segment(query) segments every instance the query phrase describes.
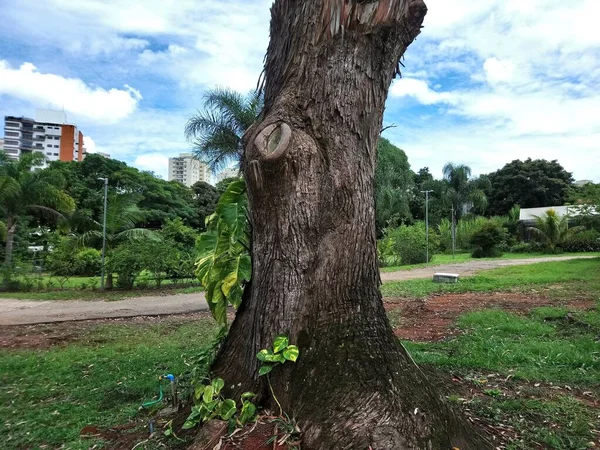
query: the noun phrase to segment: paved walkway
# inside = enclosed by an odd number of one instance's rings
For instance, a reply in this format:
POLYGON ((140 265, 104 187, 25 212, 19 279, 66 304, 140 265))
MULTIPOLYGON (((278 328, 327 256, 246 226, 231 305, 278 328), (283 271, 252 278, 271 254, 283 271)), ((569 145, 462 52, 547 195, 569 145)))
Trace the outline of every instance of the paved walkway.
MULTIPOLYGON (((43 301, 4 299, 0 299, 0 326, 56 322, 107 318, 177 314, 204 311, 209 309, 202 292, 193 294, 178 294, 174 295, 138 297, 114 301, 87 301, 79 300, 57 301, 43 301)), ((540 262, 574 259, 594 258, 589 256, 561 257, 552 257, 507 260, 477 261, 441 265, 395 272, 381 273, 382 282, 399 281, 422 278, 430 278, 436 272, 444 272, 457 273, 464 277, 482 271, 507 266, 525 265, 540 262)))

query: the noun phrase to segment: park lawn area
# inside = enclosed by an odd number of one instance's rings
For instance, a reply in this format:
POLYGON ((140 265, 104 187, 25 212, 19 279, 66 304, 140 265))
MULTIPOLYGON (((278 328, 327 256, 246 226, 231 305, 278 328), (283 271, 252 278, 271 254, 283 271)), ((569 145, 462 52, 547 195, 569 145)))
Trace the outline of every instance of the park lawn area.
MULTIPOLYGON (((463 408, 472 419, 503 439, 508 450, 543 449, 581 449, 600 446, 600 298, 600 258, 575 260, 503 268, 466 279, 456 286, 443 285, 443 289, 470 288, 476 293, 515 289, 546 294, 550 288, 559 290, 564 298, 586 298, 587 310, 562 307, 541 307, 517 315, 497 308, 464 313, 457 318, 454 331, 442 339, 433 341, 403 341, 413 358, 440 387, 450 401, 463 408), (571 292, 572 282, 581 287, 571 292)), ((0 414, 0 433, 4 438, 3 447, 8 450, 24 448, 56 448, 79 449, 111 447, 96 438, 80 437, 81 428, 92 426, 103 429, 137 420, 144 425, 137 408, 156 394, 157 376, 169 372, 180 375, 194 358, 214 340, 217 329, 212 319, 205 314, 187 316, 55 324, 24 327, 6 327, 0 331, 0 343, 6 347, 0 354, 0 414)), ((426 289, 403 288, 402 292, 427 296, 426 289)), ((180 441, 162 438, 167 448, 178 448, 180 441)), ((160 448, 150 441, 137 449, 160 448)), ((384 292, 388 287, 412 282, 384 284, 384 292)))
MULTIPOLYGON (((87 449, 98 443, 92 439, 79 437, 82 428, 89 425, 100 428, 124 424, 138 416, 138 406, 157 395, 158 376, 168 373, 178 376, 188 368, 187 363, 213 342, 217 328, 212 318, 204 315, 194 321, 146 319, 138 323, 134 321, 113 321, 98 325, 75 323, 21 327, 23 336, 10 339, 14 342, 32 335, 47 336, 57 329, 61 330, 56 339, 66 339, 63 343, 49 347, 3 350, 0 356, 0 416, 0 434, 3 438, 2 449, 46 448, 87 449)), ((40 341, 31 341, 34 347, 40 345, 40 341)))
POLYGON ((527 316, 521 316, 498 310, 488 310, 469 313, 458 318, 457 327, 463 332, 457 336, 437 342, 403 342, 416 362, 425 370, 440 371, 452 379, 451 387, 446 381, 446 394, 450 401, 466 407, 469 415, 512 438, 506 448, 510 450, 538 449, 577 450, 600 446, 600 344, 598 340, 600 331, 600 302, 594 310, 574 313, 577 321, 567 321, 567 309, 545 307, 532 310, 527 316))
POLYGON ((571 298, 581 295, 589 294, 596 299, 600 299, 600 258, 545 262, 528 265, 505 267, 486 271, 476 275, 463 278, 454 284, 441 284, 435 283, 430 279, 419 279, 386 283, 381 286, 383 297, 399 297, 424 298, 430 295, 440 293, 493 292, 516 292, 542 294, 555 298, 571 298))
POLYGON ((458 253, 454 256, 450 254, 438 254, 434 255, 431 263, 427 264, 423 263, 419 264, 396 266, 393 266, 381 268, 381 272, 391 272, 409 270, 417 268, 432 267, 445 264, 449 264, 460 263, 474 260, 479 261, 520 259, 539 258, 554 256, 596 256, 600 257, 600 252, 588 252, 586 253, 563 253, 556 255, 544 253, 506 253, 499 257, 493 258, 473 258, 470 253, 458 253))

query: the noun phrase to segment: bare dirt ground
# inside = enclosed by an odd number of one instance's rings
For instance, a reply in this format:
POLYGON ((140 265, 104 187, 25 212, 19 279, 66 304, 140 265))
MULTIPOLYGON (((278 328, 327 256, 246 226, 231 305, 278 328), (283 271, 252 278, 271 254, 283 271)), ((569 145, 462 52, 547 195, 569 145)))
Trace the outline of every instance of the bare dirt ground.
MULTIPOLYGON (((202 293, 182 294, 138 297, 115 301, 66 300, 41 301, 6 299, 0 299, 0 326, 87 320, 93 319, 180 314, 189 313, 208 310, 208 306, 202 293)), ((401 281, 422 278, 431 278, 435 272, 447 272, 456 273, 463 277, 482 271, 507 266, 523 265, 541 262, 573 259, 592 258, 589 256, 559 257, 532 258, 512 260, 472 261, 454 264, 449 264, 381 274, 382 282, 401 281)))
POLYGON ((425 299, 385 298, 385 305, 386 309, 390 315, 395 334, 400 338, 414 341, 437 341, 453 335, 457 332, 453 325, 458 316, 468 312, 493 308, 497 308, 517 314, 526 314, 534 308, 545 306, 563 306, 573 310, 585 310, 594 308, 595 304, 594 300, 575 300, 559 303, 543 296, 506 293, 493 293, 489 294, 477 293, 467 293, 463 294, 447 294, 433 295, 425 299))

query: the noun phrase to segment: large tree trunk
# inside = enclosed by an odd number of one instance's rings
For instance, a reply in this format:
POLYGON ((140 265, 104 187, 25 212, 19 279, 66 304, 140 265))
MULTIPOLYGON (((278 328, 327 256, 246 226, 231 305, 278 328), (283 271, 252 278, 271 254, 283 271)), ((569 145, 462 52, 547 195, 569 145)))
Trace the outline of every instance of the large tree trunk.
POLYGON ((5 266, 7 269, 11 267, 15 232, 16 234, 17 221, 15 217, 11 217, 9 216, 7 220, 7 229, 5 251, 5 266))
POLYGON ((276 368, 271 374, 275 391, 285 411, 297 420, 303 432, 303 449, 452 449, 485 449, 487 444, 452 414, 393 334, 382 303, 376 253, 373 184, 376 144, 381 127, 385 99, 400 57, 418 34, 427 8, 421 0, 277 0, 272 8, 271 37, 265 64, 265 119, 251 128, 245 135, 245 174, 248 186, 253 234, 253 280, 213 369, 237 392, 252 390, 260 393, 265 403, 270 398, 263 379, 258 377, 259 363, 255 355, 260 349, 269 347, 277 334, 284 333, 300 348, 299 361, 276 368))

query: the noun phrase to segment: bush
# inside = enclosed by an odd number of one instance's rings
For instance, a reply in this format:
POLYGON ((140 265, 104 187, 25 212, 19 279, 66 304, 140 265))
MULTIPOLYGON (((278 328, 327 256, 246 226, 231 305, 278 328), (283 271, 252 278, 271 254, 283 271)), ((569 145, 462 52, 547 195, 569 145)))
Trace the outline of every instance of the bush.
POLYGON ((600 232, 593 230, 587 230, 569 236, 562 246, 562 250, 569 252, 596 252, 600 251, 600 232))
POLYGON ((101 251, 91 248, 84 248, 75 255, 76 275, 81 276, 95 276, 100 274, 101 270, 101 251))
POLYGON ((496 221, 491 221, 491 220, 484 223, 475 231, 471 234, 470 242, 474 249, 472 255, 474 258, 478 258, 500 256, 501 254, 499 247, 505 240, 506 236, 506 232, 502 226, 496 221))
POLYGON ((107 263, 108 270, 118 275, 116 286, 125 289, 132 289, 137 277, 143 269, 142 262, 136 245, 132 244, 123 244, 112 251, 108 260, 107 263))
MULTIPOLYGON (((426 228, 424 222, 418 222, 412 226, 401 225, 399 228, 387 229, 385 232, 385 236, 378 244, 378 249, 380 264, 385 265, 405 265, 422 263, 426 263, 426 228)), ((439 246, 439 237, 431 227, 429 233, 429 260, 431 261, 433 255, 439 246)))

